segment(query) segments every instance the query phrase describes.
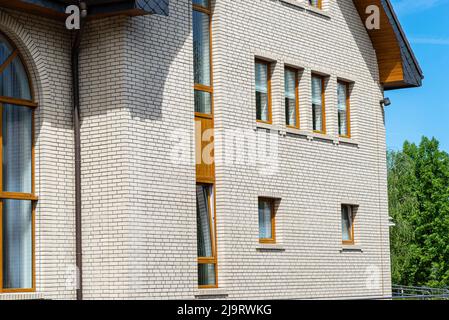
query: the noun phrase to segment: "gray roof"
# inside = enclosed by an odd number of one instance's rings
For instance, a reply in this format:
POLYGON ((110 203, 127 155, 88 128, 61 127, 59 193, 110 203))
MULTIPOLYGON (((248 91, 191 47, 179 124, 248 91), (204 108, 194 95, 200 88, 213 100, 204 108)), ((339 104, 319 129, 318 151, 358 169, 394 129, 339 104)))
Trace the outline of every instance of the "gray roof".
MULTIPOLYGON (((132 10, 136 10, 144 14, 155 14, 168 15, 169 11, 169 0, 84 0, 87 4, 89 13, 92 16, 103 14, 113 14, 116 12, 120 12, 132 10)), ((21 3, 37 9, 41 8, 42 9, 49 10, 56 15, 61 15, 65 13, 65 9, 67 5, 80 3, 76 0, 16 0, 13 2, 21 3)))

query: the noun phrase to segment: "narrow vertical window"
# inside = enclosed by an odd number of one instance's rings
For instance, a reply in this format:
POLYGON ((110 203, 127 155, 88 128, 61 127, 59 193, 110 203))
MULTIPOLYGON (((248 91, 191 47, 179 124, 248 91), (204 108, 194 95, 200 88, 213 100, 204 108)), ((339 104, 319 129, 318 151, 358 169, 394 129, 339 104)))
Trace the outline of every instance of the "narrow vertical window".
POLYGON ((286 68, 284 73, 285 91, 285 103, 286 125, 290 127, 299 129, 299 95, 298 86, 299 84, 298 71, 290 68, 286 68))
POLYGON ((194 97, 195 123, 196 133, 200 138, 196 146, 196 154, 201 160, 196 166, 196 172, 197 238, 198 286, 202 288, 214 288, 218 287, 217 257, 215 229, 215 205, 214 192, 215 170, 214 164, 206 163, 202 156, 205 146, 202 139, 205 132, 214 128, 213 91, 211 31, 211 22, 212 14, 210 0, 193 0, 192 22, 193 26, 193 45, 194 97))
POLYGON ((261 60, 256 60, 255 66, 255 70, 256 108, 256 118, 258 122, 272 123, 271 109, 270 74, 270 67, 269 63, 261 60))
POLYGON ((264 243, 276 243, 275 232, 275 214, 274 201, 273 199, 259 198, 258 208, 259 220, 259 242, 264 243))
POLYGON ((338 82, 338 128, 340 137, 345 137, 350 138, 351 135, 350 130, 350 105, 349 88, 349 84, 342 82, 338 82))
POLYGON ((216 280, 216 268, 215 231, 215 223, 213 191, 213 185, 198 184, 196 188, 197 206, 197 215, 198 267, 198 283, 200 287, 215 287, 217 283, 216 280))
POLYGON ((194 0, 193 21, 193 39, 194 61, 194 72, 195 94, 194 98, 195 106, 195 112, 199 114, 210 115, 212 114, 212 91, 211 56, 211 45, 210 41, 211 37, 210 30, 210 13, 208 1, 200 1, 194 0))
POLYGON ((34 291, 34 210, 36 199, 34 185, 34 110, 37 106, 32 99, 32 92, 27 73, 17 50, 6 37, 0 34, 0 144, 1 148, 0 153, 0 205, 0 292, 34 291))
POLYGON ((342 235, 342 240, 343 244, 354 244, 354 220, 353 207, 349 205, 342 205, 341 209, 341 213, 342 235))
POLYGON ((324 78, 320 76, 312 75, 312 110, 313 130, 314 132, 326 134, 325 116, 325 112, 324 89, 324 78))

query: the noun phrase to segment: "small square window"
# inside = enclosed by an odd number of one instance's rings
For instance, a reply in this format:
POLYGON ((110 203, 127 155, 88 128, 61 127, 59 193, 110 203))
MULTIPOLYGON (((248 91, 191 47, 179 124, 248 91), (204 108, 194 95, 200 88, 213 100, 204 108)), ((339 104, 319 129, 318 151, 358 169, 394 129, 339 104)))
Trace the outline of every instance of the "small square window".
POLYGON ((319 9, 322 9, 322 0, 309 0, 309 3, 310 5, 319 9))
POLYGON ((259 199, 258 211, 259 215, 259 243, 276 243, 275 232, 275 203, 274 199, 260 198, 259 199))

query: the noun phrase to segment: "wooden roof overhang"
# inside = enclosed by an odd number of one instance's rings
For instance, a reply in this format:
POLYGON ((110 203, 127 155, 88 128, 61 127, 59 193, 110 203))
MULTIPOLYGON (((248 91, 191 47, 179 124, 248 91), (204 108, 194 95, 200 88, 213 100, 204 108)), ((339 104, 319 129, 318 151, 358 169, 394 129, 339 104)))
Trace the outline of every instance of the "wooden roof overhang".
MULTIPOLYGON (((118 15, 138 16, 139 15, 155 14, 168 15, 169 0, 84 0, 88 7, 89 19, 118 15)), ((33 14, 41 15, 49 18, 62 20, 66 18, 65 10, 67 6, 73 4, 77 5, 80 2, 76 0, 0 0, 0 7, 8 8, 33 14)))
POLYGON ((380 81, 385 90, 391 90, 404 88, 417 87, 421 86, 424 78, 423 73, 394 11, 390 0, 353 0, 354 3, 364 23, 368 17, 366 10, 369 5, 376 5, 380 10, 380 29, 367 30, 370 37, 377 56, 379 71, 380 81))

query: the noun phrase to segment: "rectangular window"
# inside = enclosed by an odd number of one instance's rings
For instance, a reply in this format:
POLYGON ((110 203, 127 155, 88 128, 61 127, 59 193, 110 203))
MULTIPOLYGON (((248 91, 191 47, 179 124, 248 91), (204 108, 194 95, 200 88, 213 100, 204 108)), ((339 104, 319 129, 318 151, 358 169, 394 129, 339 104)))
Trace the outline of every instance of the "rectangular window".
POLYGON ((210 26, 210 11, 208 7, 209 3, 206 0, 200 1, 195 0, 193 8, 193 33, 194 67, 195 112, 198 114, 207 115, 211 115, 213 111, 212 108, 213 103, 212 100, 212 83, 211 60, 211 45, 210 41, 211 37, 210 26))
POLYGON ((275 232, 275 207, 274 209, 275 204, 274 199, 259 198, 258 208, 259 222, 259 243, 276 243, 275 232))
POLYGON ((256 60, 255 67, 256 98, 256 117, 257 121, 267 123, 272 123, 271 108, 271 92, 270 65, 267 61, 256 60))
POLYGON ((206 184, 197 184, 196 189, 197 215, 197 240, 198 262, 198 281, 199 287, 206 288, 217 286, 217 266, 215 239, 215 218, 214 207, 213 186, 206 184))
POLYGON ((312 78, 312 109, 313 131, 315 132, 324 134, 326 133, 325 114, 325 90, 324 92, 325 81, 324 77, 313 75, 312 78))
POLYGON ((341 213, 342 219, 341 217, 342 231, 342 243, 345 244, 354 244, 354 211, 352 206, 348 205, 342 205, 341 209, 341 213))
POLYGON ((285 103, 286 125, 290 127, 299 129, 299 89, 298 91, 299 82, 298 71, 290 68, 286 68, 284 73, 285 91, 285 103))
POLYGON ((350 103, 349 88, 349 84, 344 82, 338 82, 338 125, 339 135, 342 137, 350 138, 351 135, 350 130, 350 103))
POLYGON ((312 6, 317 8, 322 9, 322 0, 309 0, 309 4, 312 6))

